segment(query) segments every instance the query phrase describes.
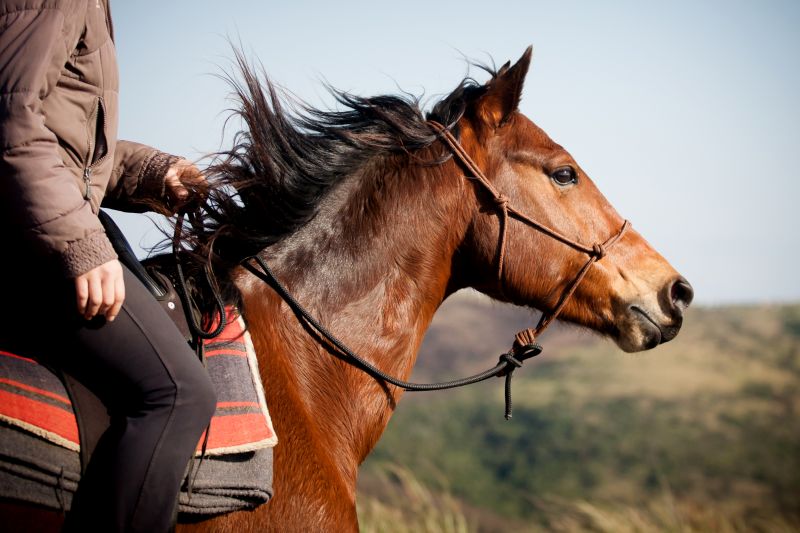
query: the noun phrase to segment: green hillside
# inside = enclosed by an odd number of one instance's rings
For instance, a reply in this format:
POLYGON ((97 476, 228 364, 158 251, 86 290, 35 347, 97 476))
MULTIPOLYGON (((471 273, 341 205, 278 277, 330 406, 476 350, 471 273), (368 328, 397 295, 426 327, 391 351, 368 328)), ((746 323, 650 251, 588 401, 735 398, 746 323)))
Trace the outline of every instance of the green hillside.
MULTIPOLYGON (((377 449, 362 468, 359 503, 364 531, 800 531, 800 305, 691 308, 680 336, 671 343, 642 354, 623 354, 609 341, 565 327, 543 336, 544 353, 518 371, 514 379, 514 418, 503 420, 503 380, 494 380, 458 391, 406 394, 377 449)), ((447 378, 491 366, 517 330, 533 322, 526 312, 468 296, 447 303, 426 340, 414 379, 447 378)))

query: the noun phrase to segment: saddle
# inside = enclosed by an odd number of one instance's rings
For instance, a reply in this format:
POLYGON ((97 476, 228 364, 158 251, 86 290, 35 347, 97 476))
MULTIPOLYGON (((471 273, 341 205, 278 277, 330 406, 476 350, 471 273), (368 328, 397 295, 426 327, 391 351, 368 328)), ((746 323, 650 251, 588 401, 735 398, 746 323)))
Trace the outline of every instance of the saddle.
MULTIPOLYGON (((192 324, 200 324, 202 315, 188 294, 181 296, 175 286, 178 278, 171 256, 161 256, 141 264, 121 231, 107 214, 101 212, 100 218, 121 262, 144 284, 203 360, 218 394, 218 407, 210 426, 198 444, 197 457, 189 469, 179 501, 179 509, 196 517, 255 507, 268 501, 272 494, 272 448, 277 442, 265 401, 254 351, 242 318, 231 307, 224 309, 226 325, 218 337, 204 340, 193 334, 192 324)), ((34 503, 68 511, 72 495, 98 441, 109 425, 109 416, 103 403, 80 382, 63 372, 56 372, 20 355, 3 352, 0 345, 0 422, 0 496, 34 503)))

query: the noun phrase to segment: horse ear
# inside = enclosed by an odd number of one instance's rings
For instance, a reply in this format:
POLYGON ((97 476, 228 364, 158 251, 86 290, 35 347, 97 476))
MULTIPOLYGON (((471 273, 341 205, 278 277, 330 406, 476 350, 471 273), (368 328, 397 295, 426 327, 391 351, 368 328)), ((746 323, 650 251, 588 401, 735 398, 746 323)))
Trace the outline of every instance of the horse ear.
POLYGON ((533 48, 529 46, 521 57, 514 65, 509 67, 510 62, 503 65, 497 72, 496 76, 488 83, 487 91, 479 101, 479 113, 485 121, 495 127, 501 126, 518 107, 521 97, 524 80, 529 69, 533 48))
POLYGON ((496 76, 498 77, 504 75, 509 69, 511 65, 510 61, 508 61, 502 65, 498 70, 496 76))

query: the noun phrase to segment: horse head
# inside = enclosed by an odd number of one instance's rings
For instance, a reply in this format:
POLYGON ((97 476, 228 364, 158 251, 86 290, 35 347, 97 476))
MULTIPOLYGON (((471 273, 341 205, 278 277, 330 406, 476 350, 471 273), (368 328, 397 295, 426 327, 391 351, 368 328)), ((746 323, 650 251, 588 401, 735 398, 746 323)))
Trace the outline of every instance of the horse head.
POLYGON ((524 80, 530 64, 530 47, 517 63, 504 65, 470 102, 454 127, 458 132, 461 144, 501 196, 495 198, 474 180, 473 208, 469 228, 458 252, 460 267, 457 272, 461 286, 470 286, 496 299, 553 313, 566 289, 587 261, 587 250, 599 253, 597 260, 561 311, 559 318, 610 336, 625 351, 631 352, 649 349, 675 338, 681 326, 683 312, 692 300, 693 290, 686 280, 634 230, 627 231, 606 251, 592 246, 607 241, 619 233, 625 221, 613 208, 571 155, 518 110, 524 80), (504 217, 502 211, 507 206, 565 237, 565 242, 514 217, 504 217))

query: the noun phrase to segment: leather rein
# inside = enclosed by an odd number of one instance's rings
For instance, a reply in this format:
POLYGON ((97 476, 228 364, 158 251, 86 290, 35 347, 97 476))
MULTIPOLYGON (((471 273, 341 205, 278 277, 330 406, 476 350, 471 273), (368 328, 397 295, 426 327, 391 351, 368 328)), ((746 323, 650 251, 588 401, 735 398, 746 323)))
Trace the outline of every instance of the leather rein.
POLYGON ((478 374, 464 378, 444 382, 423 384, 404 381, 387 374, 351 350, 325 327, 297 301, 277 278, 262 257, 255 255, 242 260, 242 266, 273 288, 298 317, 335 348, 345 360, 375 378, 384 381, 408 391, 426 391, 448 389, 480 382, 492 377, 505 376, 505 418, 510 419, 512 414, 511 381, 514 370, 522 365, 524 361, 541 353, 542 347, 535 341, 558 316, 594 263, 602 259, 613 245, 618 242, 630 226, 629 220, 625 220, 618 232, 603 242, 588 246, 572 240, 555 230, 531 218, 509 205, 509 200, 497 190, 448 129, 434 120, 427 122, 438 133, 442 142, 447 145, 457 159, 469 173, 465 178, 477 181, 491 196, 498 214, 500 225, 498 244, 498 282, 502 285, 504 278, 504 270, 507 227, 510 218, 514 218, 558 241, 588 255, 587 261, 563 290, 555 307, 549 312, 544 312, 535 328, 522 330, 515 335, 515 340, 510 350, 500 356, 497 365, 478 374))

